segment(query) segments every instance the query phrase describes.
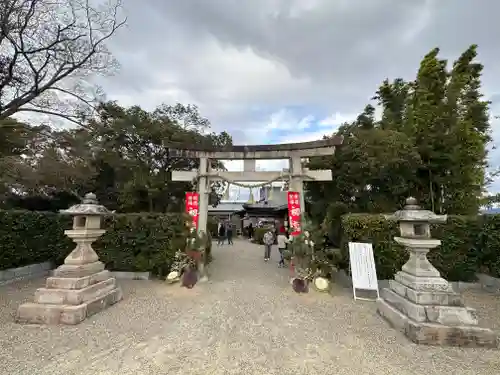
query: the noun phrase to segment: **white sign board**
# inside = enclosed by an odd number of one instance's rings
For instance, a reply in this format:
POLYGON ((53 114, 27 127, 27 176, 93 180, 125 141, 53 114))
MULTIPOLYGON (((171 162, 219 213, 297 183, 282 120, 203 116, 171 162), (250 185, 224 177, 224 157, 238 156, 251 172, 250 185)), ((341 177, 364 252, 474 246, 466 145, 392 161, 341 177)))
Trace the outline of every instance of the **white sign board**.
POLYGON ((367 243, 349 242, 348 247, 349 245, 350 266, 353 288, 354 299, 368 300, 364 298, 360 298, 356 296, 356 290, 374 290, 377 294, 377 298, 379 297, 378 290, 378 282, 377 278, 373 252, 373 248, 371 243, 367 243))

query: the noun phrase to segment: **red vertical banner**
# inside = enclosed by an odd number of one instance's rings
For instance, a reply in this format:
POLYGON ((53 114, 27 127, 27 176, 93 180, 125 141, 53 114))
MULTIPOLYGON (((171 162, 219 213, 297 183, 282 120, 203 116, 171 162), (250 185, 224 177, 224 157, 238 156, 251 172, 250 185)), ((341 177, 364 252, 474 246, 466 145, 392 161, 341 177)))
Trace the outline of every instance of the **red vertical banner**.
POLYGON ((300 196, 298 192, 288 191, 288 207, 289 221, 290 235, 295 236, 301 233, 301 216, 302 214, 300 204, 300 196))
POLYGON ((199 194, 195 192, 186 192, 186 198, 185 196, 186 204, 186 213, 190 215, 193 219, 194 226, 197 228, 198 227, 199 207, 199 194))

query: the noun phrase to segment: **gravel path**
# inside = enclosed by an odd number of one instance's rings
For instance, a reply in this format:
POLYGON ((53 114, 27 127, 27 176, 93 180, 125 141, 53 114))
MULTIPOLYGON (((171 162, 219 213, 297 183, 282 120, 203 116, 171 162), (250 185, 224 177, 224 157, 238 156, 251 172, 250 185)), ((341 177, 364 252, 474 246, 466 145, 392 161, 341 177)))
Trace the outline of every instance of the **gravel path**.
MULTIPOLYGON (((428 347, 411 344, 402 336, 389 328, 376 314, 374 304, 369 302, 353 302, 350 291, 336 286, 330 295, 313 292, 306 295, 295 295, 288 283, 288 270, 277 268, 277 251, 273 249, 274 261, 263 263, 263 249, 243 241, 236 241, 233 247, 215 248, 210 282, 188 290, 156 281, 120 281, 125 297, 120 303, 74 327, 22 326, 13 323, 13 314, 20 303, 33 298, 34 289, 43 285, 43 279, 0 287, 0 374, 51 375, 66 375, 227 374, 264 375, 323 374, 389 375, 426 374, 480 374, 500 374, 500 356, 497 350, 428 347)), ((500 298, 475 292, 466 296, 470 304, 481 308, 480 315, 496 328, 500 328, 500 298)))

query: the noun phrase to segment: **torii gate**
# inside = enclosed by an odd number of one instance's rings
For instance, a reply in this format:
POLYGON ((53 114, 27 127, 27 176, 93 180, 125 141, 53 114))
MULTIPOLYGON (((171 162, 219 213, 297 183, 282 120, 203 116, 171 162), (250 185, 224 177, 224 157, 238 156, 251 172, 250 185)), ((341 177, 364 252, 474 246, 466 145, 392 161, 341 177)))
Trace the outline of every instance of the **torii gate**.
POLYGON ((301 210, 305 210, 303 184, 305 180, 320 181, 332 181, 332 175, 331 170, 310 170, 302 166, 302 159, 317 156, 334 155, 335 147, 341 145, 343 141, 343 136, 334 136, 331 138, 317 141, 297 143, 266 145, 232 146, 219 150, 197 149, 196 147, 191 149, 170 149, 171 155, 178 157, 199 158, 199 169, 191 171, 172 171, 172 181, 191 181, 198 179, 199 208, 198 225, 198 233, 206 232, 208 215, 208 197, 211 181, 219 180, 245 182, 258 182, 290 179, 290 190, 299 192, 301 201, 301 210), (263 171, 256 171, 255 167, 257 159, 289 159, 290 163, 289 172, 263 171), (244 160, 244 170, 236 172, 218 171, 211 170, 209 160, 244 160))

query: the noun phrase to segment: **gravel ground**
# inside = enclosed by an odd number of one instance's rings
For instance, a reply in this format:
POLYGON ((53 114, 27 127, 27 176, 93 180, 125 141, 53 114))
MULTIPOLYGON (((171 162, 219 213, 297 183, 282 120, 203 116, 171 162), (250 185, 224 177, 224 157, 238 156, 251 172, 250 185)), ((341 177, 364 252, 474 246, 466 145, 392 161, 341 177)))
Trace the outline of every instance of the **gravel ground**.
MULTIPOLYGON (((288 270, 277 268, 277 251, 273 249, 274 261, 263 263, 263 249, 243 241, 236 241, 233 247, 215 248, 210 281, 191 290, 157 281, 119 281, 124 291, 125 300, 76 326, 24 326, 13 323, 13 314, 20 303, 32 299, 35 288, 43 285, 43 280, 18 283, 0 287, 0 374, 53 375, 63 374, 68 375, 223 374, 267 375, 276 374, 336 374, 376 375, 443 374, 500 374, 500 355, 496 350, 430 347, 414 345, 389 327, 376 313, 374 303, 353 301, 349 290, 334 286, 331 295, 312 292, 306 295, 295 295, 288 283, 288 270)), ((467 292, 468 304, 479 309, 480 316, 487 325, 500 330, 500 298, 478 292, 467 292)))

